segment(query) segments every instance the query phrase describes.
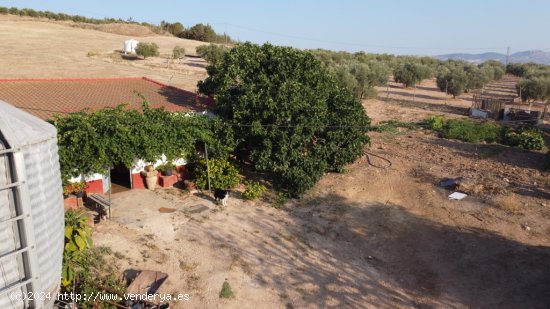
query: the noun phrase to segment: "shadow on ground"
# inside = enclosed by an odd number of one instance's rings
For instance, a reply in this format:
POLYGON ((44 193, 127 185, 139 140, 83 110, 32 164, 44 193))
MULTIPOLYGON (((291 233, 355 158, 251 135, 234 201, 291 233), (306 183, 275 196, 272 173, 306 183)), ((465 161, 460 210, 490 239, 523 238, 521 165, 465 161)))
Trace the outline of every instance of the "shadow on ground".
POLYGON ((449 148, 456 150, 458 154, 465 157, 475 159, 488 159, 516 167, 540 170, 544 170, 545 158, 545 154, 539 152, 526 150, 495 144, 476 144, 441 138, 436 140, 428 142, 428 144, 434 144, 449 148))
MULTIPOLYGON (((354 307, 393 308, 397 307, 440 308, 472 307, 477 308, 547 308, 550 304, 550 248, 523 244, 484 230, 444 225, 415 215, 400 205, 384 204, 364 204, 347 200, 337 195, 328 195, 322 198, 305 199, 287 209, 291 221, 275 223, 270 216, 259 216, 253 223, 255 233, 278 230, 269 241, 244 240, 237 232, 224 233, 212 228, 206 233, 218 242, 231 248, 234 255, 244 262, 260 284, 276 290, 282 299, 288 301, 287 306, 330 308, 354 307)), ((242 218, 243 222, 251 218, 242 218)))
POLYGON ((459 106, 449 105, 444 105, 436 103, 431 103, 419 101, 405 100, 400 100, 392 98, 386 100, 383 93, 380 92, 379 99, 391 104, 403 107, 420 109, 425 110, 432 112, 438 112, 459 115, 468 115, 469 108, 459 106))

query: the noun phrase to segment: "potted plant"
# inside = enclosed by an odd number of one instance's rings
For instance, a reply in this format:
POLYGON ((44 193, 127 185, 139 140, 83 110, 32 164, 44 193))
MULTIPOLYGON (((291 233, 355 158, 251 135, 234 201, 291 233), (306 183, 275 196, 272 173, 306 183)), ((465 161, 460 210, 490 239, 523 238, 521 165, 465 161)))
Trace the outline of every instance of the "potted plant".
POLYGON ((78 183, 73 183, 70 185, 72 189, 72 193, 78 197, 78 198, 82 198, 85 190, 86 188, 86 183, 84 182, 76 182, 78 183))
POLYGON ((65 184, 67 185, 63 185, 63 198, 66 199, 67 199, 72 192, 72 188, 71 188, 70 184, 65 184))
POLYGON ((141 172, 141 175, 146 178, 145 179, 147 187, 150 190, 154 190, 156 186, 157 182, 157 176, 158 172, 154 168, 152 165, 147 165, 149 166, 146 166, 144 171, 141 172))
POLYGON ((158 169, 162 174, 164 176, 172 176, 173 174, 174 169, 176 169, 176 167, 173 163, 169 162, 167 162, 157 167, 157 171, 158 169))

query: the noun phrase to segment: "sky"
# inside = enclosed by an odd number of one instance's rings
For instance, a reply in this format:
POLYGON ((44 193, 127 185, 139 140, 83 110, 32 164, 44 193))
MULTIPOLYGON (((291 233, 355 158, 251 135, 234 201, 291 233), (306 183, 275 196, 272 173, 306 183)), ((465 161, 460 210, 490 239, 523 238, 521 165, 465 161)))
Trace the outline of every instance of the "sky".
POLYGON ((354 52, 363 51, 374 53, 433 55, 461 52, 471 53, 494 52, 506 53, 507 46, 514 52, 538 49, 550 49, 550 17, 550 0, 403 0, 287 0, 257 1, 247 0, 172 1, 158 0, 152 1, 100 0, 86 1, 64 0, 0 0, 0 6, 30 8, 99 18, 110 17, 143 21, 158 24, 162 20, 173 22, 178 21, 187 26, 202 22, 211 24, 218 32, 225 32, 235 39, 257 43, 269 42, 273 44, 304 48, 321 48, 354 52))

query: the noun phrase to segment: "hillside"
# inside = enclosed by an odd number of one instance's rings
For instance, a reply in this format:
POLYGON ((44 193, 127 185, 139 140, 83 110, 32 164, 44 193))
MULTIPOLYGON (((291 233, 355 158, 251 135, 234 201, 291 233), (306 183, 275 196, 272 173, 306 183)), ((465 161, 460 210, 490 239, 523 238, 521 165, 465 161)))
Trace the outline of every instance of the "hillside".
MULTIPOLYGON (((435 56, 435 58, 442 60, 453 59, 458 60, 462 60, 475 63, 479 63, 490 60, 495 60, 500 61, 504 63, 506 62, 506 55, 501 53, 491 52, 489 53, 474 54, 464 53, 455 53, 435 56)), ((534 62, 534 63, 550 65, 550 52, 546 52, 541 50, 534 50, 530 51, 525 51, 514 53, 510 55, 509 62, 516 63, 534 62)))
POLYGON ((195 90, 197 81, 205 77, 206 73, 204 69, 205 63, 198 59, 187 58, 182 69, 174 70, 167 67, 167 58, 171 55, 173 47, 177 45, 184 47, 187 54, 195 55, 195 47, 208 43, 140 32, 137 25, 114 24, 104 25, 91 25, 106 28, 101 31, 90 29, 83 29, 70 23, 52 22, 7 15, 0 15, 0 32, 3 40, 0 46, 0 65, 3 69, 0 74, 0 78, 77 78, 116 77, 144 76, 189 90, 195 90), (130 61, 121 61, 116 51, 121 49, 124 41, 134 36, 141 42, 154 42, 159 45, 161 57, 153 59, 130 61), (133 31, 138 31, 133 36, 113 33, 118 31, 129 34, 133 31))

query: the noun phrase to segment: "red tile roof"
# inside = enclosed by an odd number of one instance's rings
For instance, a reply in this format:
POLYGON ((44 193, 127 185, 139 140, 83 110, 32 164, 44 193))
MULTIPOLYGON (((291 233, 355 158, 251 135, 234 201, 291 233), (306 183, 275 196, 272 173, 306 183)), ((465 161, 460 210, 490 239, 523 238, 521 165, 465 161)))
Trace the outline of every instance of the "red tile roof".
POLYGON ((61 114, 80 111, 87 108, 94 110, 110 107, 114 107, 123 103, 129 103, 128 108, 141 109, 141 100, 136 93, 142 94, 153 107, 163 107, 169 111, 194 111, 201 112, 206 110, 213 104, 210 99, 198 96, 194 93, 170 86, 165 85, 144 77, 130 78, 60 79, 0 79, 0 99, 22 109, 43 119, 49 119, 55 114, 61 114))

